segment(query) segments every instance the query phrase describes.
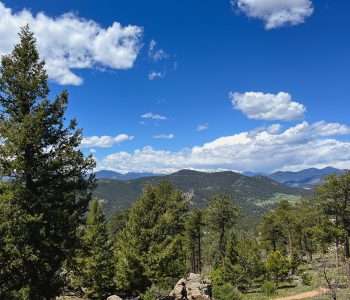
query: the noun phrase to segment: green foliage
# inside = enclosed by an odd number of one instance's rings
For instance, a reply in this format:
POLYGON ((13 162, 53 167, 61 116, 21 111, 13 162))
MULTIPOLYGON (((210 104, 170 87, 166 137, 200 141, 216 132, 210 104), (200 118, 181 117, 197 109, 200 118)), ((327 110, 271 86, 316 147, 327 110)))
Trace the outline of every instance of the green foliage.
POLYGON ((147 186, 143 194, 131 209, 126 226, 119 235, 118 241, 116 247, 117 271, 116 269, 117 282, 120 289, 130 292, 144 292, 152 283, 162 287, 172 284, 180 277, 184 274, 186 267, 186 261, 184 245, 185 217, 188 212, 188 202, 181 192, 174 189, 169 183, 164 182, 156 186, 147 186))
POLYGON ((114 265, 112 245, 108 238, 107 228, 101 205, 98 200, 93 200, 90 204, 85 227, 83 229, 81 241, 82 243, 82 248, 78 251, 75 259, 76 263, 74 270, 76 270, 75 279, 75 287, 84 290, 84 296, 90 299, 105 299, 115 291, 114 279, 114 265))
POLYGON ((276 292, 277 291, 277 287, 275 283, 272 281, 264 281, 264 282, 261 288, 262 291, 265 296, 269 297, 273 296, 276 292))
POLYGON ((108 222, 108 230, 111 236, 115 238, 125 227, 127 223, 129 212, 128 208, 124 210, 118 211, 111 216, 108 222))
POLYGON ((303 285, 310 286, 312 285, 313 278, 311 274, 304 272, 302 275, 302 281, 303 285))
POLYGON ((202 267, 202 232, 204 224, 203 219, 203 212, 199 209, 193 209, 189 214, 186 219, 185 226, 185 243, 190 267, 189 268, 191 273, 201 273, 202 267))
POLYGON ((350 170, 341 175, 338 176, 334 175, 329 176, 325 181, 317 190, 317 198, 322 210, 325 214, 333 222, 328 222, 332 232, 335 233, 332 240, 338 244, 342 242, 344 246, 346 259, 350 259, 350 245, 349 241, 350 235, 350 208, 348 204, 349 203, 350 187, 350 170))
POLYGON ((145 293, 142 294, 141 297, 142 300, 157 300, 157 297, 154 290, 152 288, 148 288, 145 293))
POLYGON ((226 247, 226 254, 223 267, 223 275, 226 281, 230 282, 241 290, 247 290, 252 284, 254 280, 264 274, 265 270, 261 254, 261 250, 256 240, 243 233, 238 240, 233 233, 226 247))
POLYGON ((310 191, 302 189, 292 188, 277 183, 269 178, 261 176, 249 177, 233 172, 226 172, 208 173, 184 170, 173 174, 165 176, 151 177, 136 179, 127 181, 115 180, 98 180, 98 185, 95 192, 95 197, 106 200, 105 212, 107 216, 111 216, 114 212, 130 208, 135 201, 142 193, 143 187, 148 184, 156 185, 165 180, 168 181, 183 192, 193 192, 193 197, 192 201, 195 207, 202 208, 208 206, 208 200, 218 194, 223 194, 230 195, 240 207, 243 214, 249 216, 249 224, 240 224, 249 230, 250 223, 255 225, 260 216, 275 206, 276 200, 271 203, 268 201, 284 197, 290 197, 294 200, 301 196, 312 195, 310 191))
POLYGON ((210 200, 207 208, 206 209, 206 222, 208 233, 208 239, 211 246, 211 253, 209 253, 213 264, 223 263, 225 255, 228 238, 233 227, 236 224, 238 216, 238 208, 234 204, 232 200, 228 196, 222 195, 217 195, 210 200))
POLYGON ((290 260, 286 257, 282 255, 279 251, 274 251, 269 254, 266 261, 266 271, 275 282, 277 284, 287 279, 290 271, 291 269, 290 260))
POLYGON ((232 285, 228 283, 227 283, 223 285, 218 285, 214 286, 213 291, 213 295, 214 299, 219 300, 242 300, 243 298, 242 294, 232 285))
POLYGON ((0 145, 0 177, 9 179, 0 187, 0 299, 16 299, 25 298, 32 300, 51 299, 59 293, 63 283, 60 274, 64 261, 71 256, 77 244, 77 229, 82 224, 88 203, 91 197, 91 190, 94 186, 94 177, 91 172, 95 164, 91 157, 85 158, 79 147, 82 137, 81 131, 77 129, 76 121, 72 121, 65 127, 65 113, 68 101, 68 92, 63 92, 52 101, 48 100, 49 91, 44 63, 40 61, 35 39, 28 27, 24 27, 20 34, 20 42, 9 55, 2 57, 0 68, 0 134, 2 141, 0 145))

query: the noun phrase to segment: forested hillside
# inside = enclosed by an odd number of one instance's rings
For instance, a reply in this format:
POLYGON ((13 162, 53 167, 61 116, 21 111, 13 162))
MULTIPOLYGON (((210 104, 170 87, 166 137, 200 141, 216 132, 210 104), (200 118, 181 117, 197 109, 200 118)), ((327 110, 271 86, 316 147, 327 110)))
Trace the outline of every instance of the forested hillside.
POLYGON ((107 214, 109 215, 116 211, 131 207, 133 203, 141 194, 143 188, 148 184, 157 184, 163 181, 168 181, 191 197, 193 207, 202 207, 206 206, 210 198, 214 195, 220 193, 229 195, 237 205, 239 205, 245 214, 252 216, 259 216, 263 212, 274 206, 279 201, 283 199, 294 201, 299 199, 303 196, 311 196, 313 191, 289 187, 272 180, 267 177, 261 176, 248 177, 238 173, 230 172, 207 173, 188 170, 183 170, 170 175, 149 177, 126 181, 99 179, 95 192, 95 196, 104 200, 104 206, 107 214))

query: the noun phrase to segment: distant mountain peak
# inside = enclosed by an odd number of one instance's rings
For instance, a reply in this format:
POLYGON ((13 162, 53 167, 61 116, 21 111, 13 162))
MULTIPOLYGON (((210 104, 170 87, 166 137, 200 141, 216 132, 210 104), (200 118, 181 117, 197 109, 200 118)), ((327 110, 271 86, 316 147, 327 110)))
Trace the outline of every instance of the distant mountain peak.
POLYGON ((279 171, 269 175, 270 178, 276 181, 287 185, 293 187, 306 188, 308 189, 320 184, 321 184, 324 178, 332 174, 341 174, 345 172, 345 170, 338 169, 330 166, 321 169, 315 168, 310 168, 298 171, 279 171))
POLYGON ((112 170, 102 170, 95 172, 96 179, 102 179, 117 180, 121 180, 123 181, 137 179, 146 177, 159 176, 161 176, 159 174, 149 173, 143 172, 145 173, 139 172, 131 172, 123 174, 112 170))

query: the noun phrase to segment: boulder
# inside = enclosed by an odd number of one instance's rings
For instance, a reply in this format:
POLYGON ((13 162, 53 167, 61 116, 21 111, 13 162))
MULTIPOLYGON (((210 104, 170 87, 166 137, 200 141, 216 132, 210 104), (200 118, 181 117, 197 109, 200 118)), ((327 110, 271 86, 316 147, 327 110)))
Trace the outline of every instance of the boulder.
POLYGON ((188 300, 210 300, 210 296, 211 284, 209 280, 202 278, 200 274, 191 273, 185 278, 181 278, 176 284, 174 288, 170 294, 170 296, 175 298, 177 300, 181 299, 182 296, 181 293, 184 283, 187 291, 187 296, 188 300))
POLYGON ((106 299, 109 300, 122 300, 122 298, 116 295, 111 295, 113 296, 110 296, 106 299))

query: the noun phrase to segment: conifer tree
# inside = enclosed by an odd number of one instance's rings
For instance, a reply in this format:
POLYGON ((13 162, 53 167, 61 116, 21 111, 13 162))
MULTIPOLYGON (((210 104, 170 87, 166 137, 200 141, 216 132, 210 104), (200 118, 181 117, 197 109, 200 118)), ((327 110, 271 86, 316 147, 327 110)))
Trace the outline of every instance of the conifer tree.
POLYGON ((189 215, 186 221, 185 226, 185 233, 187 249, 188 254, 190 263, 190 271, 193 273, 201 273, 202 267, 202 232, 204 224, 203 219, 203 212, 199 209, 193 209, 189 215))
POLYGON ((236 224, 238 216, 238 208, 234 204, 232 200, 228 196, 222 195, 218 195, 213 197, 210 201, 208 206, 206 210, 206 222, 209 233, 208 239, 210 240, 209 242, 212 246, 210 257, 212 257, 214 264, 222 263, 224 259, 227 242, 232 228, 236 224))
POLYGON ((98 200, 94 199, 90 204, 86 224, 84 227, 82 237, 82 247, 76 258, 77 266, 76 270, 78 271, 76 284, 78 284, 77 288, 81 288, 84 292, 84 296, 90 299, 104 299, 111 295, 115 290, 114 281, 114 267, 112 243, 109 239, 108 234, 106 221, 102 209, 102 207, 98 200))
POLYGON ((147 186, 139 200, 134 205, 130 210, 127 224, 118 237, 116 256, 117 262, 116 276, 118 285, 122 290, 130 292, 143 292, 152 284, 164 287, 170 287, 176 279, 184 274, 186 266, 186 261, 184 245, 184 229, 185 217, 188 211, 188 202, 182 193, 172 187, 170 183, 164 182, 156 186, 147 186))
POLYGON ((78 148, 82 138, 81 130, 76 129, 76 121, 72 121, 65 127, 65 115, 68 99, 68 92, 63 92, 52 101, 48 100, 49 91, 47 74, 38 53, 34 36, 26 25, 20 32, 20 42, 15 47, 11 54, 2 57, 0 69, 0 134, 1 138, 0 151, 0 176, 7 179, 0 188, 0 299, 27 299, 32 300, 51 299, 58 294, 62 284, 60 277, 61 268, 65 259, 71 255, 77 243, 77 229, 83 220, 94 183, 94 176, 90 173, 95 164, 91 157, 86 158, 78 148))

